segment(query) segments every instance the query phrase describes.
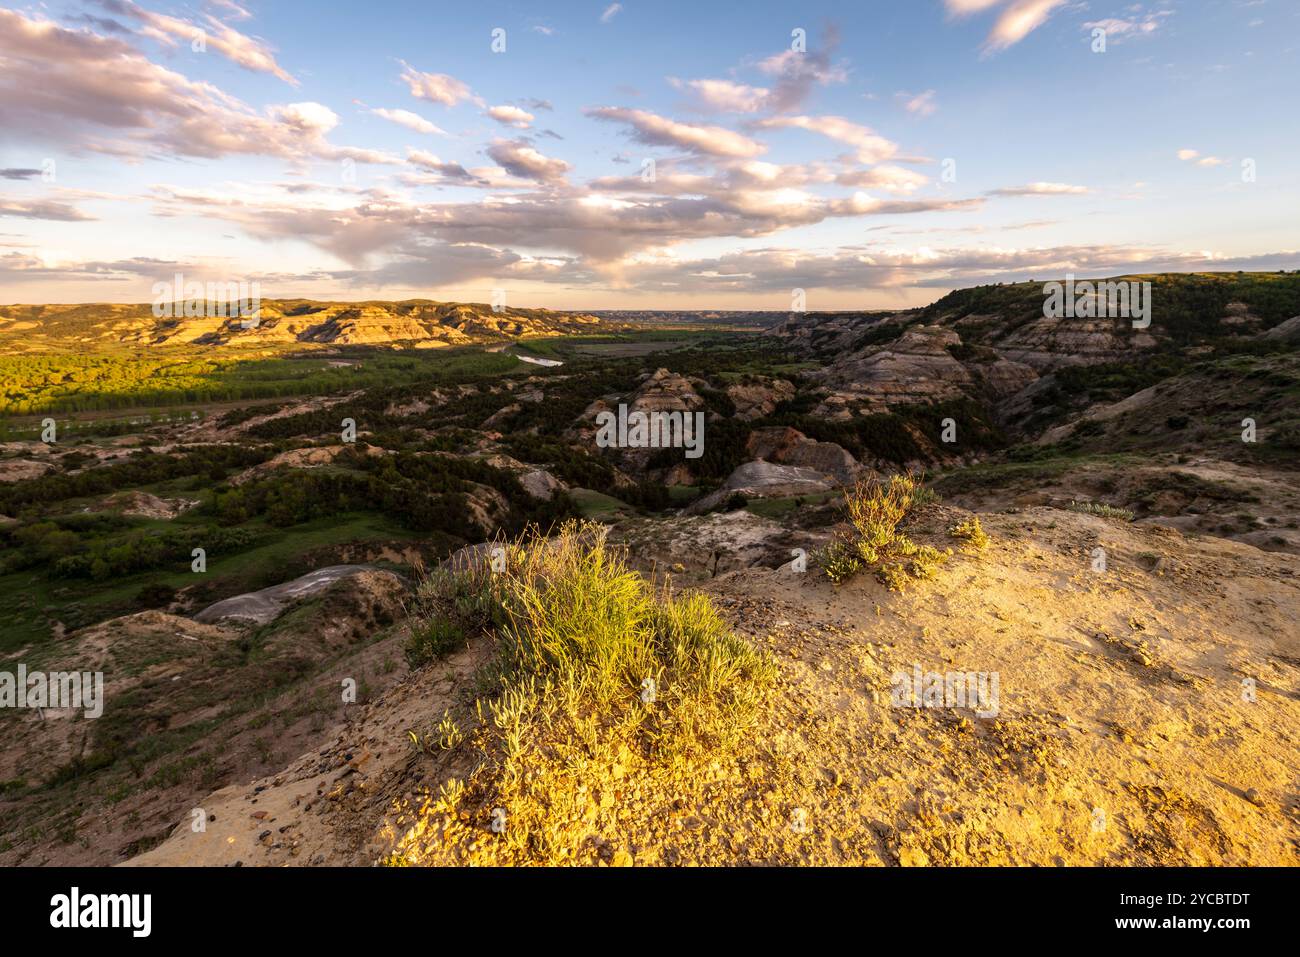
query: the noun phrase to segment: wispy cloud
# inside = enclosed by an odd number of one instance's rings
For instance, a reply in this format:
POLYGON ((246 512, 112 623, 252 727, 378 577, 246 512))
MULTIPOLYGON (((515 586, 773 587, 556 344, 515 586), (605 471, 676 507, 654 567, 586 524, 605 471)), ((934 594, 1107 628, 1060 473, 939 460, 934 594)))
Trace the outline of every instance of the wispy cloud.
POLYGON ((28 200, 0 198, 0 217, 9 217, 63 221, 71 222, 91 220, 95 218, 68 204, 49 200, 28 200))
MULTIPOLYGON (((296 87, 300 83, 277 63, 273 49, 262 40, 243 34, 211 15, 205 16, 202 23, 150 11, 129 0, 100 0, 105 8, 113 13, 131 18, 141 24, 140 33, 170 46, 180 41, 189 44, 201 43, 203 48, 209 47, 233 62, 247 69, 270 74, 296 87)), ((235 13, 235 19, 248 19, 248 12, 235 4, 224 4, 227 13, 235 13)))
POLYGON ((897 145, 866 127, 840 116, 831 115, 821 116, 800 116, 769 117, 754 124, 758 128, 766 129, 781 128, 799 128, 818 133, 829 138, 855 147, 857 160, 862 163, 873 164, 893 157, 897 152, 897 145))
POLYGON ((1016 44, 1048 20, 1053 11, 1064 4, 1067 0, 945 0, 948 11, 955 16, 968 16, 1001 6, 1001 10, 984 44, 985 54, 998 52, 1016 44))
POLYGON ((906 112, 922 117, 927 117, 939 110, 936 101, 936 91, 932 89, 916 94, 901 92, 896 95, 906 112))
POLYGON ((585 110, 587 114, 599 119, 625 124, 630 127, 634 138, 647 145, 675 147, 706 155, 730 157, 753 157, 765 151, 763 144, 734 131, 720 127, 682 123, 647 111, 622 107, 602 107, 585 110))
POLYGON ((1089 192, 1088 188, 1084 186, 1053 182, 1033 182, 1019 186, 997 188, 989 191, 988 195, 1012 197, 1019 196, 1081 195, 1089 192))
POLYGON ((1208 155, 1202 155, 1197 149, 1185 148, 1177 151, 1177 156, 1179 160, 1193 162, 1197 165, 1205 167, 1212 167, 1227 164, 1227 160, 1216 156, 1208 155))

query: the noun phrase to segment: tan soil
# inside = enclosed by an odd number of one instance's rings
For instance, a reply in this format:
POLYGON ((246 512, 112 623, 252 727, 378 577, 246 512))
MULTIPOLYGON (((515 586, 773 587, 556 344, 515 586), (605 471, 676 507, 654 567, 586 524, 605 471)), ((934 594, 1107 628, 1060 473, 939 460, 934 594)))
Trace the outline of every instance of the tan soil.
MULTIPOLYGON (((933 579, 900 596, 863 577, 837 589, 814 575, 753 566, 725 572, 704 584, 743 633, 775 654, 783 674, 745 755, 725 755, 679 782, 678 792, 637 793, 634 781, 590 809, 592 836, 613 863, 1030 864, 1295 864, 1300 843, 1300 693, 1300 588, 1296 558, 1217 539, 1188 539, 1176 532, 1047 508, 982 516, 993 542, 982 555, 955 554, 933 579), (998 716, 981 719, 969 709, 892 707, 891 676, 918 664, 927 671, 999 672, 998 716), (1093 572, 1091 555, 1098 546, 1107 552, 1108 572, 1093 572), (1255 701, 1244 693, 1244 679, 1255 681, 1255 701)), ((405 729, 426 726, 448 705, 472 699, 474 669, 491 651, 482 641, 445 662, 428 667, 358 712, 337 737, 278 775, 223 790, 200 803, 217 818, 202 835, 185 826, 134 864, 373 863, 394 846, 414 796, 467 768, 415 754, 406 747, 405 729)), ((936 536, 961 514, 954 509, 932 507, 920 530, 936 536)), ((485 820, 470 828, 476 845, 494 839, 485 820)))

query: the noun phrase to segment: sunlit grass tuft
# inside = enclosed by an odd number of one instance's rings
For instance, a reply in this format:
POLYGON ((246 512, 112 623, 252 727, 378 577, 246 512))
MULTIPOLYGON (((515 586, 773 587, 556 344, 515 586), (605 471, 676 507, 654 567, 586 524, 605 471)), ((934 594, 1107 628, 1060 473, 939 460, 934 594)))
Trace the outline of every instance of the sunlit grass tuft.
POLYGON ((444 610, 449 596, 488 595, 491 609, 476 619, 497 640, 497 658, 481 677, 488 687, 474 705, 475 729, 452 755, 474 768, 460 784, 429 795, 415 811, 414 824, 396 838, 391 864, 477 860, 499 863, 554 863, 592 860, 591 833, 613 825, 635 772, 638 781, 668 780, 664 790, 691 788, 703 763, 735 757, 778 672, 772 659, 733 633, 706 595, 659 590, 627 565, 622 551, 607 544, 605 527, 584 522, 566 524, 554 535, 504 546, 505 569, 494 572, 486 565, 453 573, 422 589, 444 610), (510 823, 493 837, 486 825, 496 814, 510 823))
POLYGON ((901 590, 912 580, 932 577, 948 556, 934 547, 913 542, 899 527, 909 515, 932 499, 914 475, 892 475, 886 482, 874 476, 861 479, 845 496, 846 521, 838 527, 830 543, 820 557, 824 573, 836 584, 843 583, 863 571, 872 570, 883 583, 893 590, 901 590))

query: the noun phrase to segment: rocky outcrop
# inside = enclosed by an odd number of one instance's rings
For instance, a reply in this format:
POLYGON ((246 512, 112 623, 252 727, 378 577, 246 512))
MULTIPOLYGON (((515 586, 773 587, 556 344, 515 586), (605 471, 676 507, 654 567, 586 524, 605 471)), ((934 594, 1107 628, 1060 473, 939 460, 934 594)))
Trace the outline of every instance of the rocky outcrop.
POLYGON ((963 365, 949 352, 948 347, 961 345, 961 337, 953 330, 931 326, 913 326, 888 345, 868 347, 858 353, 833 362, 824 369, 811 374, 811 378, 840 397, 841 401, 824 405, 822 411, 834 417, 844 417, 849 414, 850 402, 862 414, 884 412, 894 405, 927 403, 958 397, 975 389, 977 382, 963 365))
POLYGON ((373 569, 363 565, 336 565, 315 570, 296 579, 263 589, 225 599, 203 609, 193 617, 196 622, 211 624, 230 619, 256 624, 264 624, 273 620, 292 602, 306 598, 323 591, 338 581, 373 569))
POLYGON ((731 385, 725 391, 735 408, 735 417, 743 421, 747 421, 771 415, 779 404, 794 397, 796 389, 791 382, 781 379, 757 378, 753 381, 731 385))
POLYGON ((1258 338, 1269 340, 1296 341, 1300 340, 1300 316, 1295 316, 1261 333, 1258 338))
POLYGON ((318 468, 332 464, 338 456, 348 449, 357 449, 364 455, 372 457, 389 454, 386 450, 371 445, 359 446, 348 444, 294 449, 278 454, 265 462, 250 468, 232 477, 229 481, 230 485, 237 486, 259 479, 278 469, 284 468, 307 469, 318 468))
POLYGON ((735 469, 720 488, 699 499, 688 508, 688 513, 703 513, 722 505, 733 496, 780 498, 830 491, 835 484, 821 473, 811 468, 775 464, 759 460, 745 463, 735 469))
POLYGON ((539 500, 551 500, 556 492, 564 490, 568 487, 549 472, 544 470, 533 470, 519 476, 520 484, 528 494, 539 500))
POLYGON ((850 453, 838 444, 813 440, 797 430, 789 427, 772 427, 753 431, 747 440, 746 453, 754 458, 773 463, 810 469, 840 484, 852 482, 863 468, 850 453))

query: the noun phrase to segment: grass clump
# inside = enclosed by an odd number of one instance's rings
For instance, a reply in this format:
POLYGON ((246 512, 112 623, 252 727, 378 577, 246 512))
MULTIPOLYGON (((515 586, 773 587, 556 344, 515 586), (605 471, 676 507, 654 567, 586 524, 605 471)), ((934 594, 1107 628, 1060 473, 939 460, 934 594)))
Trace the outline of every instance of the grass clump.
POLYGON ((873 570, 880 581, 893 590, 901 590, 911 581, 932 577, 948 555, 931 546, 916 543, 899 529, 904 520, 932 498, 914 475, 893 475, 886 482, 873 476, 862 479, 845 496, 846 521, 840 525, 821 557, 821 564, 828 578, 839 585, 865 570, 873 570))
POLYGON ((982 551, 987 548, 990 538, 983 528, 978 516, 974 516, 955 524, 948 530, 953 537, 963 541, 969 550, 977 552, 982 551))
POLYGON ((1131 510, 1093 502, 1080 502, 1072 501, 1066 506, 1068 510, 1086 514, 1095 515, 1100 517, 1117 519, 1126 522, 1131 522, 1135 516, 1131 510))
MULTIPOLYGON (((493 614, 482 619, 498 645, 495 659, 480 676, 483 692, 472 708, 476 726, 442 758, 447 779, 413 804, 397 809, 390 863, 594 863, 612 854, 610 841, 625 831, 628 791, 672 797, 703 786, 705 765, 732 759, 750 744, 748 734, 777 672, 773 661, 730 630, 706 595, 659 590, 627 565, 622 552, 606 543, 607 529, 590 522, 567 523, 552 537, 524 540, 507 548, 504 571, 455 573, 468 578, 489 575, 493 614)), ((469 582, 460 587, 474 592, 481 586, 469 582)))
POLYGON ((489 565, 470 563, 458 570, 441 568, 427 575, 418 586, 411 618, 410 635, 404 648, 407 661, 412 669, 441 658, 465 645, 469 638, 503 621, 498 589, 489 565))

